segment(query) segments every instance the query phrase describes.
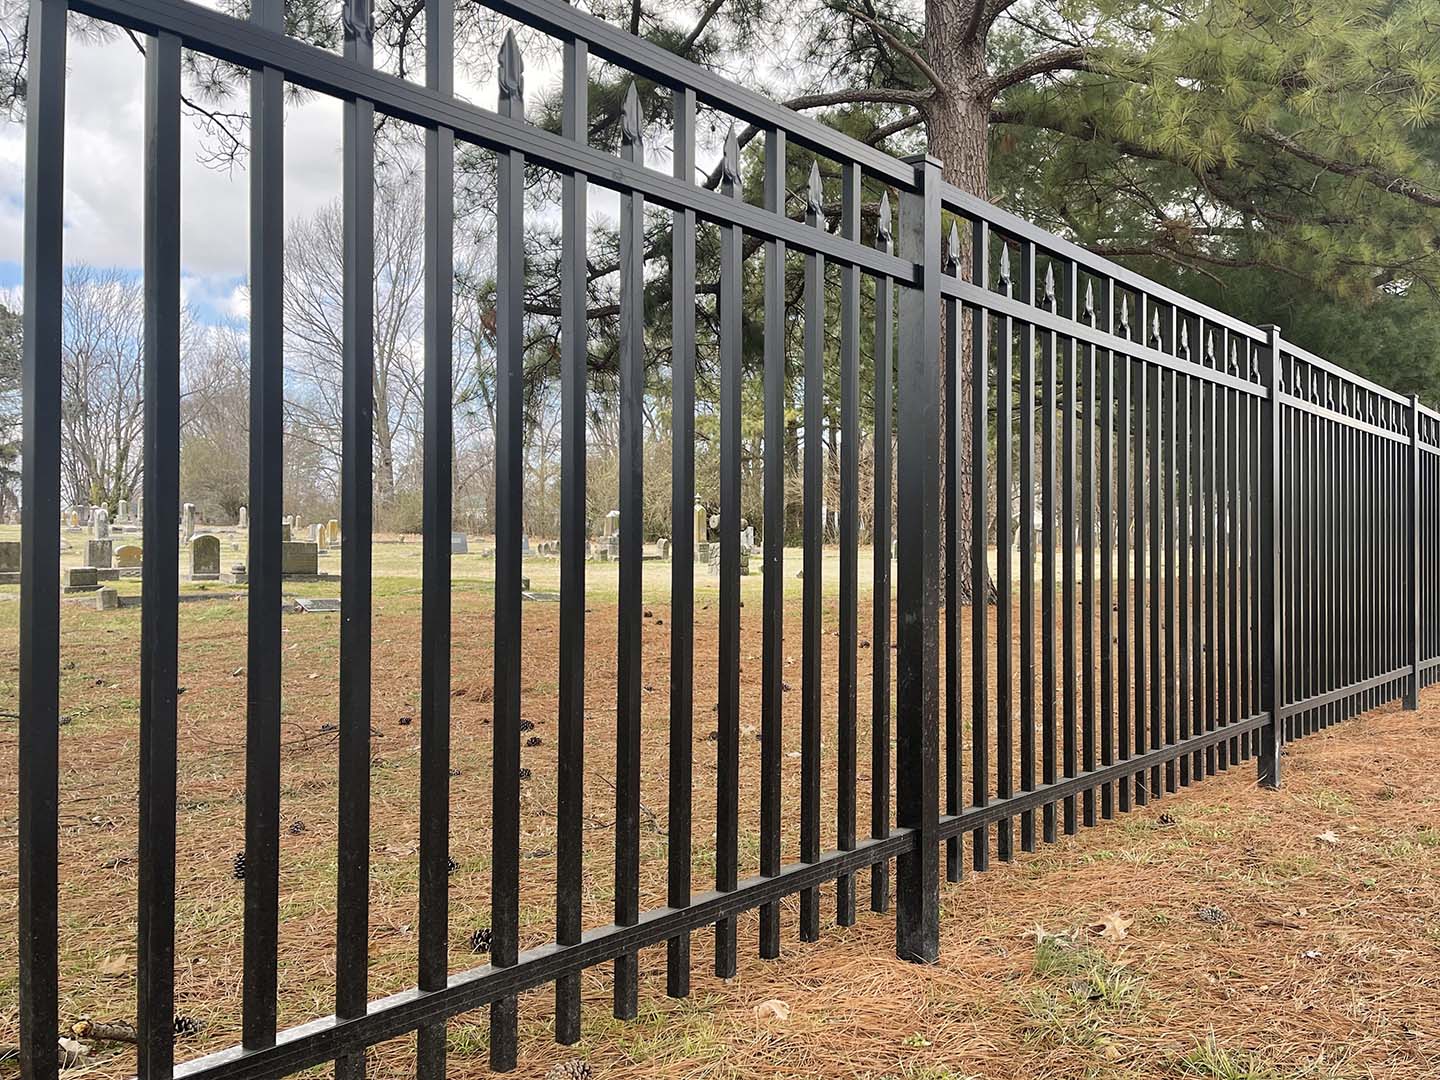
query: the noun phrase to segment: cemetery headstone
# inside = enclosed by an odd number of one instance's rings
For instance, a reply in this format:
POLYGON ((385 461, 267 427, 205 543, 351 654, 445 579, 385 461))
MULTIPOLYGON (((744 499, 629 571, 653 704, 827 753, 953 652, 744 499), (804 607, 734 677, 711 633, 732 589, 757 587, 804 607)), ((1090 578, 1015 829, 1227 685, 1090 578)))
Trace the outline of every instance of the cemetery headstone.
POLYGON ((331 518, 328 523, 327 528, 329 545, 333 547, 339 543, 340 539, 340 526, 337 519, 331 518))
POLYGON ((110 538, 110 523, 108 513, 104 508, 96 508, 92 520, 92 535, 94 539, 104 540, 110 538))
POLYGON ((451 541, 450 548, 451 554, 464 554, 468 553, 468 540, 467 535, 464 531, 451 532, 451 541))
POLYGON ((0 573, 20 573, 21 541, 2 541, 0 545, 0 573))
POLYGON ((245 506, 240 506, 238 513, 237 527, 242 530, 247 530, 249 526, 249 521, 248 508, 245 506))
POLYGON ((190 545, 191 561, 191 581, 219 580, 221 552, 219 538, 212 534, 202 534, 193 538, 190 545))
POLYGON ((113 551, 113 541, 108 538, 105 539, 91 539, 86 542, 86 566, 109 569, 112 565, 113 551))
POLYGON ((130 511, 128 499, 122 499, 118 500, 116 518, 116 523, 128 523, 130 520, 130 511))
POLYGON ((99 587, 95 602, 96 609, 102 611, 119 609, 120 603, 118 591, 113 587, 99 587))
POLYGON ((707 543, 708 539, 708 516, 703 504, 698 501, 694 504, 693 517, 694 540, 697 547, 697 553, 699 553, 699 545, 707 543))
POLYGON ((181 519, 182 541, 188 543, 195 537, 196 509, 194 503, 188 502, 183 504, 181 519))
POLYGON ((113 566, 123 569, 142 567, 143 551, 139 545, 127 544, 114 549, 113 566))
POLYGON ((313 575, 318 574, 318 550, 316 544, 303 541, 287 541, 282 544, 282 576, 313 575))

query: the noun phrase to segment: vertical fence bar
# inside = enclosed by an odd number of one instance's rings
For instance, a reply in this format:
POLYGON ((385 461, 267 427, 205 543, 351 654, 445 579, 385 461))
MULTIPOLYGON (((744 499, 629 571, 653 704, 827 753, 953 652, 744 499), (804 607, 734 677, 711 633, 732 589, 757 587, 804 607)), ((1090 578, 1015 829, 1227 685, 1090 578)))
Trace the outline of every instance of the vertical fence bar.
MULTIPOLYGON (((1062 434, 1062 513, 1061 556, 1062 576, 1063 732, 1062 741, 1064 777, 1072 780, 1077 774, 1077 692, 1079 680, 1076 658, 1077 614, 1076 591, 1076 436, 1078 385, 1076 338, 1067 335, 1062 340, 1064 375, 1062 434)), ((1071 260, 1064 268, 1064 312, 1067 319, 1078 322, 1078 265, 1071 260)), ((1074 835, 1077 829, 1076 797, 1072 794, 1064 798, 1063 822, 1066 835, 1074 835)))
MULTIPOLYGON (((338 1019, 364 1016, 368 999, 371 706, 371 594, 373 507, 372 463, 374 418, 374 106, 358 97, 343 104, 343 251, 341 549, 344 583, 342 587, 339 654, 339 763, 336 984, 335 1012, 338 1019)), ((374 65, 370 0, 347 0, 343 51, 347 61, 363 68, 374 65)), ((336 1080, 364 1080, 364 1050, 337 1058, 336 1080)))
POLYGON ((1409 404, 1408 511, 1404 541, 1408 586, 1405 591, 1406 637, 1411 671, 1404 704, 1407 709, 1418 710, 1418 698, 1421 685, 1421 664, 1423 659, 1421 625, 1421 553, 1420 530, 1421 464, 1419 398, 1412 393, 1409 404))
MULTIPOLYGON (((854 850, 856 840, 856 723, 858 678, 859 391, 860 301, 860 270, 851 263, 841 268, 841 371, 840 524, 839 699, 837 765, 837 847, 841 850, 854 850)), ((861 169, 849 162, 841 170, 841 236, 858 245, 860 241, 861 169)), ((841 927, 855 924, 855 891, 853 875, 845 874, 837 879, 837 922, 841 927)))
MULTIPOLYGON (((1101 766, 1114 764, 1115 749, 1114 581, 1115 509, 1113 500, 1114 484, 1115 422, 1115 376, 1114 353, 1107 349, 1102 354, 1103 373, 1099 405, 1101 410, 1102 444, 1100 463, 1100 600, 1101 766)), ((1100 281, 1099 329, 1110 332, 1114 308, 1113 281, 1107 277, 1100 281)), ((1115 791, 1113 783, 1107 782, 1101 788, 1101 818, 1108 820, 1114 816, 1115 791)))
MULTIPOLYGON (((690 902, 692 886, 694 558, 696 546, 694 444, 696 345, 695 339, 696 215, 692 209, 673 210, 671 239, 672 343, 672 519, 669 722, 669 756, 667 901, 677 908, 690 902)), ((685 184, 695 183, 696 99, 694 91, 684 87, 673 92, 673 174, 685 184)), ((674 998, 689 995, 691 936, 686 932, 667 941, 667 993, 674 998)), ((766 458, 768 486, 770 447, 767 428, 766 458)), ((767 658, 770 650, 768 624, 766 628, 767 658)))
MULTIPOLYGON (((822 439, 824 380, 825 262, 823 255, 809 251, 804 258, 804 346, 805 352, 803 410, 804 444, 804 486, 802 631, 801 860, 810 864, 820 859, 820 784, 822 664, 822 608, 823 568, 821 543, 823 474, 822 439)), ((800 933, 802 941, 818 941, 819 914, 816 890, 812 887, 802 890, 800 898, 800 933)), ((823 230, 823 194, 818 165, 813 161, 807 190, 806 225, 823 230)))
MULTIPOLYGON (((989 312, 979 305, 971 310, 971 335, 969 385, 972 406, 970 443, 971 473, 970 504, 971 518, 971 699, 972 707, 971 756, 972 804, 978 808, 988 805, 990 788, 988 654, 987 632, 990 580, 988 553, 988 454, 989 312)), ((979 217, 972 224, 971 251, 971 281, 976 287, 989 291, 989 224, 979 217)), ((978 872, 989 867, 989 828, 983 825, 972 832, 972 866, 978 872)), ((954 390, 965 381, 962 368, 954 390)))
MULTIPOLYGON (((1022 791, 1029 792, 1035 789, 1035 614, 1034 610, 1035 566, 1034 540, 1036 520, 1034 491, 1035 483, 1035 325, 1027 319, 1020 323, 1020 371, 1019 405, 1020 415, 1019 482, 1020 505, 1019 538, 1020 556, 1020 648, 1019 661, 1020 767, 1022 791)), ((1029 307, 1036 304, 1035 250, 1032 242, 1023 239, 1020 243, 1020 300, 1029 307)), ((1032 808, 1021 813, 1020 833, 1022 851, 1035 851, 1035 816, 1032 808)))
MULTIPOLYGON (((1228 496, 1229 458, 1231 450, 1230 389, 1217 385, 1215 392, 1215 423, 1217 434, 1214 452, 1213 472, 1215 567, 1215 591, 1214 598, 1216 635, 1212 645, 1215 655, 1216 677, 1216 695, 1214 705, 1217 729, 1227 726, 1229 718, 1229 673, 1231 661, 1228 648, 1230 619, 1229 590, 1229 517, 1228 496)), ((1217 768, 1225 771, 1231 762, 1230 741, 1222 741, 1217 746, 1217 768)), ((1221 332, 1221 352, 1217 354, 1217 370, 1227 370, 1224 357, 1229 355, 1225 332, 1221 332)))
POLYGON ((142 569, 137 1002, 137 1076, 142 1080, 169 1080, 174 1066, 174 960, 176 801, 176 728, 178 623, 175 584, 179 573, 176 539, 179 524, 181 159, 180 106, 181 46, 177 36, 164 32, 146 41, 144 204, 144 479, 152 505, 142 524, 149 557, 142 569))
MULTIPOLYGON (((873 540, 874 566, 872 640, 871 836, 882 840, 890 835, 891 763, 890 757, 891 673, 890 650, 892 530, 891 507, 893 496, 891 443, 893 345, 893 278, 883 275, 876 278, 873 417, 874 421, 873 540)), ((889 860, 874 863, 871 870, 871 909, 876 912, 887 912, 889 907, 889 860)), ((892 211, 887 192, 881 198, 877 221, 876 246, 885 254, 893 254, 892 211)))
MULTIPOLYGON (((997 555, 996 584, 996 796, 1007 799, 1013 795, 1014 760, 1012 737, 1013 732, 1012 649, 1013 624, 1012 603, 1013 594, 1012 537, 1010 516, 1013 443, 1013 321, 1008 315, 997 317, 995 394, 996 426, 996 507, 995 522, 997 555)), ((997 857, 1009 862, 1013 855, 1013 821, 1007 818, 996 822, 997 857)), ((999 282, 1002 295, 1013 295, 1008 240, 1001 246, 999 282)), ((976 607, 989 607, 986 602, 976 599, 976 607)))
MULTIPOLYGON (((1042 416, 1041 455, 1042 574, 1041 593, 1042 673, 1042 722, 1041 729, 1042 783, 1047 786, 1057 782, 1056 741, 1056 503, 1057 479, 1055 417, 1057 405, 1056 334, 1048 330, 1041 339, 1042 371, 1041 412, 1042 416)), ((1052 314, 1056 312, 1057 301, 1053 258, 1047 262, 1043 291, 1043 307, 1052 314)), ((1048 802, 1042 809, 1042 839, 1046 844, 1056 841, 1056 806, 1048 802)))
MULTIPOLYGON (((421 724, 418 949, 417 987, 423 991, 443 990, 448 976, 449 889, 451 602, 451 532, 453 521, 453 443, 454 131, 439 125, 425 132, 424 406, 423 553, 421 654, 421 724)), ((453 93, 454 49, 454 0, 426 0, 426 86, 446 96, 453 93)), ((419 1080, 445 1080, 446 1024, 437 1022, 418 1029, 416 1074, 419 1080)), ((561 778, 558 837, 560 879, 574 854, 565 845, 578 835, 579 821, 561 778)), ((565 610, 566 571, 562 568, 561 761, 565 763, 565 708, 567 661, 574 663, 573 640, 567 650, 565 610)), ((563 901, 557 905, 557 940, 564 940, 566 912, 563 901)), ((565 1009, 557 1009, 557 1036, 565 1030, 565 1009)))
MULTIPOLYGON (((1193 510, 1191 482, 1192 468, 1192 410, 1191 399, 1193 376, 1187 371, 1176 375, 1178 398, 1176 413, 1176 465, 1178 532, 1177 547, 1178 569, 1177 585, 1178 599, 1178 670, 1176 688, 1178 699, 1178 736, 1183 743, 1194 734, 1192 717, 1193 697, 1191 692, 1192 654, 1191 555, 1193 510)), ((1189 340, 1189 319, 1180 322, 1177 355, 1183 360, 1190 361, 1189 340)), ((1178 761, 1178 783, 1182 788, 1190 785, 1192 777, 1192 755, 1184 754, 1178 761)))
MULTIPOLYGON (((569 946, 581 941, 584 867, 585 649, 585 562, 587 535, 586 416, 588 372, 587 254, 588 222, 588 181, 584 173, 564 173, 561 178, 561 264, 560 268, 561 400, 560 615, 557 763, 556 943, 569 946)), ((563 44, 561 107, 561 136, 583 144, 588 134, 588 44, 570 37, 563 44)), ((556 1041, 572 1046, 581 1036, 580 977, 578 970, 556 979, 556 1041)), ((689 818, 670 806, 670 846, 685 849, 688 873, 689 818)), ((689 503, 675 499, 672 533, 690 522, 689 503)), ((677 163, 683 158, 684 117, 676 109, 677 163)), ((676 412, 677 450, 690 439, 679 440, 678 431, 689 421, 676 412)), ((681 750, 688 755, 692 745, 687 733, 681 750)), ((678 361, 674 366, 677 387, 682 378, 678 361)))
MULTIPOLYGON (((1081 641, 1081 768, 1085 774, 1096 769, 1095 668, 1096 664, 1095 617, 1095 526, 1096 478, 1095 459, 1096 357, 1094 344, 1086 344, 1083 355, 1083 390, 1080 403, 1081 455, 1081 509, 1079 523, 1081 550, 1080 584, 1082 588, 1080 610, 1083 635, 1081 641)), ((1082 819, 1086 827, 1096 824, 1096 795, 1094 787, 1087 787, 1083 794, 1082 819)), ((1096 325, 1092 283, 1087 282, 1084 297, 1083 320, 1090 327, 1096 325)))
MULTIPOLYGON (((1166 479, 1162 466, 1164 408, 1161 393, 1163 385, 1161 367, 1150 364, 1146 378, 1149 385, 1150 417, 1148 458, 1149 478, 1149 575, 1150 713, 1150 732, 1149 747, 1152 751, 1162 746, 1162 722, 1164 687, 1162 644, 1161 576, 1163 568, 1161 542, 1163 536, 1161 515, 1164 503, 1166 479)), ((1151 767, 1147 790, 1152 799, 1160 797, 1161 767, 1156 764, 1151 767)), ((1152 304, 1152 348, 1164 348, 1156 309, 1152 304)))
MULTIPOLYGON (((740 502, 743 232, 739 227, 727 224, 719 227, 720 254, 718 307, 720 366, 720 571, 719 668, 717 683, 718 720, 716 802, 717 810, 716 889, 733 892, 738 882, 740 594, 740 502)), ((719 978, 733 978, 736 965, 735 919, 726 918, 716 922, 715 971, 719 978)), ((733 199, 740 198, 739 148, 733 127, 727 135, 723 152, 721 194, 733 199)))
MULTIPOLYGON (((942 488, 945 556, 943 560, 945 624, 945 810, 948 815, 959 814, 961 807, 961 714, 962 706, 961 621, 962 575, 968 572, 961 559, 962 515, 960 465, 962 443, 964 382, 961 377, 962 310, 957 299, 947 296, 943 301, 944 342, 943 361, 944 403, 944 483, 942 488)), ((960 241, 957 225, 952 221, 944 254, 943 273, 953 277, 960 277, 960 241)), ((962 874, 962 840, 957 834, 946 840, 946 877, 949 882, 959 882, 962 874)))
MULTIPOLYGON (((763 607, 760 829, 760 872, 771 877, 781 870, 781 773, 784 708, 784 595, 786 387, 785 322, 785 244, 769 237, 764 242, 764 352, 763 607)), ((779 217, 785 214, 786 137, 783 131, 773 130, 766 132, 764 156, 764 199, 766 209, 779 217)), ((779 905, 771 901, 760 908, 759 956, 772 960, 780 955, 779 905)), ((877 631, 876 662, 880 661, 877 631)), ((877 574, 880 566, 877 541, 877 574)), ((877 464, 877 508, 879 497, 877 464)))
MULTIPOLYGON (((251 73, 250 178, 250 349, 251 373, 249 589, 248 593, 246 779, 242 1041, 246 1049, 259 1049, 274 1044, 277 983, 281 688, 281 521, 283 490, 283 395, 284 81, 280 70, 266 67, 251 73)), ((283 0, 252 0, 250 20, 259 29, 284 32, 283 0)))
POLYGON ((1285 700, 1283 688, 1283 642, 1284 638, 1282 585, 1286 569, 1282 561, 1281 501, 1282 497, 1281 351, 1282 345, 1280 329, 1272 325, 1261 328, 1268 334, 1261 365, 1267 393, 1261 407, 1260 454, 1261 459, 1259 501, 1261 507, 1258 568, 1261 582, 1259 622, 1262 630, 1260 710, 1269 714, 1269 720, 1261 729, 1261 751, 1256 765, 1261 786, 1277 788, 1281 778, 1280 763, 1285 734, 1280 714, 1285 700))
MULTIPOLYGON (((1147 704, 1150 698, 1147 634, 1148 629, 1146 524, 1147 520, 1147 432, 1151 427, 1148 406, 1148 363, 1138 358, 1133 361, 1131 372, 1134 399, 1133 438, 1134 530, 1134 595, 1135 709, 1133 717, 1132 747, 1136 757, 1143 757, 1147 750, 1147 704)), ((1142 769, 1133 776, 1135 803, 1141 806, 1148 804, 1150 792, 1146 771, 1142 769)), ((1138 338, 1145 341, 1149 298, 1141 293, 1138 303, 1138 338)))
MULTIPOLYGON (((644 319, 643 247, 644 243, 644 198, 636 192, 625 192, 620 200, 619 495, 620 562, 618 593, 617 672, 617 747, 614 904, 616 925, 634 925, 639 919, 641 725, 640 720, 642 647, 643 491, 644 319)), ((618 1019, 634 1019, 638 1008, 638 956, 632 952, 616 958, 612 1014, 618 1019)), ((622 110, 622 160, 632 165, 644 165, 643 118, 635 85, 630 83, 622 110)), ((717 823, 717 872, 720 866, 717 823)))
MULTIPOLYGON (((496 546, 492 808, 493 850, 491 873, 492 965, 504 967, 518 962, 519 866, 520 664, 523 503, 523 445, 524 155, 510 150, 497 155, 497 291, 496 318, 497 394, 496 455, 496 546)), ((517 1050, 517 1001, 513 995, 490 1004, 490 1064, 495 1071, 513 1069, 517 1050)), ((524 119, 523 62, 512 32, 507 31, 500 53, 498 71, 500 115, 517 120, 524 119)), ((617 789, 623 790, 623 772, 617 773, 617 789)))
POLYGON ((23 387, 22 526, 18 698, 18 928, 21 1072, 38 1080, 51 1080, 58 1075, 58 859, 60 571, 57 556, 59 549, 63 263, 64 153, 67 5, 63 0, 33 0, 29 15, 24 246, 22 383, 23 387))
MULTIPOLYGON (((1205 712, 1204 731, 1208 733, 1216 726, 1216 575, 1216 512, 1215 487, 1217 440, 1216 408, 1221 393, 1215 382, 1207 380, 1203 388, 1201 451, 1204 475, 1204 504, 1202 518, 1205 569, 1203 582, 1205 679, 1203 701, 1205 712)), ((1213 775, 1219 762, 1219 754, 1213 742, 1205 748, 1205 776, 1213 775)), ((1205 351, 1206 366, 1212 370, 1216 368, 1213 329, 1207 332, 1205 351)))
MULTIPOLYGON (((1131 607, 1132 603, 1130 539, 1131 491, 1130 453, 1131 435, 1131 387, 1130 360, 1127 354, 1112 359, 1118 361, 1115 379, 1118 389, 1118 408, 1115 477, 1117 492, 1116 530, 1118 575, 1117 588, 1117 643, 1118 705, 1117 738, 1120 761, 1127 761, 1131 757, 1133 680, 1130 652, 1131 607)), ((1119 810, 1123 813, 1131 809, 1133 783, 1128 775, 1117 781, 1119 810)), ((1130 336, 1128 294, 1122 297, 1118 326, 1119 336, 1128 340, 1130 336)))
POLYGON ((939 435, 940 217, 940 163, 931 157, 915 159, 917 191, 902 194, 900 220, 901 252, 917 263, 920 273, 919 287, 901 289, 898 385, 900 389, 898 432, 897 509, 899 565, 908 568, 897 582, 897 824, 913 830, 915 844, 897 858, 896 953, 903 959, 932 964, 939 957, 938 766, 939 471, 933 458, 939 435))
MULTIPOLYGON (((1226 463, 1226 497, 1225 536, 1228 552, 1227 564, 1228 616, 1228 721, 1232 726, 1240 721, 1240 670, 1242 662, 1240 626, 1242 615, 1239 590, 1241 548, 1239 543, 1241 511, 1240 507, 1239 464, 1243 439, 1240 422, 1240 391, 1233 389, 1227 391, 1227 408, 1229 416, 1229 432, 1226 463)), ((1231 334, 1229 341, 1229 374, 1240 375, 1237 357, 1236 335, 1231 334)), ((1241 741, 1233 736, 1229 742, 1229 758, 1232 764, 1239 764, 1241 741)), ((1320 592, 1317 580, 1314 592, 1317 598, 1320 592)), ((1310 534, 1312 538, 1318 535, 1318 530, 1310 534)))
MULTIPOLYGON (((1164 721, 1164 746, 1174 746, 1178 739, 1177 716, 1177 613, 1176 609, 1177 567, 1176 536, 1178 432, 1177 387, 1180 377, 1176 371, 1161 371, 1163 391, 1162 413, 1165 431, 1162 447, 1163 466, 1161 472, 1164 488, 1164 628, 1165 634, 1164 721)), ((1171 793, 1178 791, 1178 764, 1173 757, 1167 760, 1165 767, 1165 791, 1171 793)), ((1173 349, 1176 345, 1176 311, 1172 307, 1168 314, 1167 337, 1173 349)))

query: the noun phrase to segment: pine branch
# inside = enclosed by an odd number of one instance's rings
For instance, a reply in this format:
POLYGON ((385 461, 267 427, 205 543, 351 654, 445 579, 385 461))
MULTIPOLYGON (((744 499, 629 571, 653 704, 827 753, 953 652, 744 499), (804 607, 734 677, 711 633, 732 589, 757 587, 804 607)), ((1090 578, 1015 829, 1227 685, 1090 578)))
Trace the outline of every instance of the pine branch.
POLYGON ((1063 47, 1036 54, 1008 71, 992 77, 983 87, 983 92, 990 97, 994 97, 1006 89, 1040 75, 1062 71, 1096 71, 1093 60, 1088 50, 1077 47, 1063 47))
POLYGON ((846 104, 898 104, 920 107, 934 96, 935 90, 915 90, 885 87, 858 87, 858 88, 802 95, 783 102, 784 106, 797 111, 846 104))
POLYGON ((1387 173, 1375 166, 1335 160, 1310 150, 1291 137, 1267 126, 1257 131, 1262 139, 1296 157, 1335 175, 1359 179, 1377 188, 1406 198, 1422 206, 1440 208, 1440 193, 1431 192, 1412 179, 1387 173))
POLYGON ((925 122, 925 115, 917 110, 901 118, 876 128, 862 140, 870 145, 878 145, 893 136, 925 122))
POLYGON ((889 45, 903 56, 920 72, 933 87, 943 86, 943 80, 926 59, 917 49, 902 40, 878 19, 868 13, 849 7, 837 2, 830 5, 837 14, 848 15, 866 24, 889 45))

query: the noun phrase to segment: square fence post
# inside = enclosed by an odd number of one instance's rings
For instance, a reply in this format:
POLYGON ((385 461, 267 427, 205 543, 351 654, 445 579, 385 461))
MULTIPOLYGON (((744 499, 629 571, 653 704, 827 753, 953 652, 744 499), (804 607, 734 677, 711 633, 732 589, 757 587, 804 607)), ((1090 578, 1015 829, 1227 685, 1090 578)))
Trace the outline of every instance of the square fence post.
POLYGON ((1421 549, 1419 532, 1420 488, 1419 398, 1413 393, 1410 398, 1409 421, 1409 484, 1407 545, 1409 585, 1407 590, 1408 622, 1407 632, 1411 669, 1409 684, 1404 703, 1405 709, 1418 710, 1422 658, 1420 608, 1420 567, 1421 549))
POLYGON ((1284 728, 1280 714, 1284 703, 1282 655, 1283 630, 1282 575, 1280 512, 1283 481, 1281 470, 1281 418, 1280 382, 1282 338, 1279 326, 1263 326, 1269 338, 1262 356, 1262 373, 1269 393, 1263 403, 1260 442, 1259 533, 1261 709, 1269 714, 1269 721, 1261 730, 1261 752, 1258 759, 1258 779, 1263 787, 1278 788, 1281 776, 1280 761, 1284 740, 1284 728))
POLYGON ((899 235, 901 255, 917 264, 919 279, 913 287, 902 288, 899 308, 897 494, 897 825, 913 830, 914 846, 896 859, 896 938, 899 957, 920 963, 938 960, 939 906, 938 797, 939 444, 940 387, 940 164, 932 157, 913 158, 916 190, 901 195, 899 235))

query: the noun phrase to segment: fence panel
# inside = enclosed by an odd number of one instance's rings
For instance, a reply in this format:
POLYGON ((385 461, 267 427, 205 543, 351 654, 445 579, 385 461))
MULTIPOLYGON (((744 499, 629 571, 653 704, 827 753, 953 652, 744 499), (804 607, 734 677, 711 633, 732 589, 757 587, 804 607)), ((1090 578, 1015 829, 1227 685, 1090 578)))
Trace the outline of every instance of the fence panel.
POLYGON ((490 1005, 490 1060, 496 1070, 513 1068, 518 1052, 518 995, 555 984, 555 1037, 579 1040, 581 971, 614 961, 614 1012, 621 1019, 639 1010, 639 949, 665 943, 668 994, 689 993, 692 932, 715 927, 715 973, 738 970, 737 915, 758 909, 759 955, 781 954, 781 900, 798 895, 800 938, 819 940, 821 888, 836 882, 836 922, 856 920, 856 874, 868 873, 873 912, 887 912, 894 897, 897 953, 932 962, 938 956, 940 847, 949 881, 1256 758, 1262 782, 1279 783, 1284 743, 1402 695, 1411 706, 1440 671, 1440 414, 946 185, 929 157, 897 161, 554 0, 492 0, 501 15, 554 37, 564 47, 559 133, 526 123, 523 57, 506 34, 495 112, 454 97, 454 0, 426 0, 426 72, 423 86, 375 70, 369 4, 348 0, 341 56, 287 38, 281 0, 257 0, 243 22, 182 0, 31 0, 26 203, 18 944, 24 1074, 43 1080, 58 1074, 59 408, 67 13, 73 10, 145 36, 145 525, 140 731, 139 1073, 172 1075, 174 1003, 181 49, 212 55, 250 72, 252 353, 241 1044, 179 1065, 176 1076, 275 1078, 333 1060, 338 1076, 363 1076, 367 1047, 417 1033, 417 1074, 445 1075, 446 1021, 490 1005), (338 98, 344 106, 342 602, 335 1013, 278 1031, 283 446, 283 121, 287 85, 338 98), (372 1000, 369 980, 373 294, 376 114, 425 129, 423 597, 421 647, 419 942, 415 988, 372 1000), (449 971, 451 420, 456 139, 496 155, 497 273, 495 314, 498 377, 490 962, 449 971), (559 177, 561 534, 554 942, 522 950, 520 925, 521 703, 527 169, 559 177), (619 539, 613 922, 585 929, 585 643, 588 191, 592 184, 619 194, 619 539), (673 436, 665 906, 644 910, 641 895, 643 550, 647 314, 646 202, 669 212, 673 436), (719 673, 714 887, 695 893, 695 552, 706 536, 695 528, 698 229, 718 234, 719 673), (747 370, 759 368, 764 401, 758 875, 741 878, 741 424, 747 370), (782 861, 788 371, 786 264, 793 250, 801 265, 803 471, 798 862, 782 861), (672 175, 648 167, 633 86, 617 155, 588 144, 587 59, 593 54, 670 93, 675 134, 672 175), (702 104, 750 125, 763 150, 763 200, 744 200, 741 140, 731 131, 715 185, 697 184, 697 108, 702 104), (860 698, 862 401, 873 400, 874 552, 869 723, 860 698), (827 671, 822 429, 839 416, 838 666, 827 671), (870 738, 869 837, 858 836, 860 738, 870 738), (814 157, 802 214, 787 206, 787 166, 814 157), (834 849, 823 821, 827 730, 834 730, 834 849), (760 310, 745 310, 747 239, 764 269, 760 310), (823 171, 838 173, 838 214, 827 204, 823 171), (827 305, 838 310, 838 342, 826 340, 827 305))

